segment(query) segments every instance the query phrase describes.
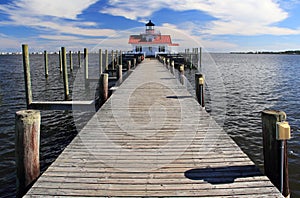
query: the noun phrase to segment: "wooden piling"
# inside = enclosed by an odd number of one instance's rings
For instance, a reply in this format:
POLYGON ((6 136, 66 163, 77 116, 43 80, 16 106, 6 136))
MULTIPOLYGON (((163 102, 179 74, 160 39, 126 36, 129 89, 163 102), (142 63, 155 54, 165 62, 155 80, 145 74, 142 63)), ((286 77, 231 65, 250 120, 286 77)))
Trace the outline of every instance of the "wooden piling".
POLYGON ((108 98, 108 74, 106 73, 102 73, 100 77, 99 88, 100 103, 103 104, 105 103, 108 98))
POLYGON ((32 102, 32 93, 31 84, 30 69, 29 54, 28 50, 28 46, 27 44, 23 44, 22 46, 23 64, 24 74, 25 84, 25 88, 26 100, 27 108, 29 108, 29 107, 32 102))
POLYGON ((202 68, 202 47, 199 48, 198 61, 198 68, 201 72, 202 68))
POLYGON ((115 64, 114 60, 115 62, 114 57, 114 52, 112 49, 111 54, 111 58, 112 62, 111 60, 111 66, 112 68, 110 69, 114 70, 115 65, 113 64, 115 64))
POLYGON ((131 60, 128 60, 127 63, 128 66, 127 69, 129 72, 131 69, 131 60))
POLYGON ((169 69, 170 59, 168 57, 166 60, 166 65, 167 69, 169 69))
POLYGON ((205 103, 204 96, 205 86, 204 75, 200 73, 196 73, 195 76, 195 86, 196 96, 197 100, 202 107, 205 107, 205 103))
POLYGON ((288 197, 290 193, 289 187, 288 174, 288 165, 287 148, 287 144, 286 140, 276 140, 276 128, 277 122, 282 122, 286 120, 286 115, 283 111, 267 110, 262 111, 262 121, 263 143, 264 165, 265 176, 268 176, 271 181, 281 192, 283 196, 288 197), (283 178, 281 176, 281 170, 283 164, 283 178), (284 150, 282 157, 282 147, 284 150), (282 179, 283 179, 283 183, 281 183, 282 179))
POLYGON ((122 79, 122 65, 117 65, 117 79, 120 80, 122 79))
POLYGON ((71 73, 73 70, 73 64, 72 55, 72 51, 69 51, 69 59, 70 69, 71 73))
POLYGON ((59 61, 60 73, 62 73, 62 57, 61 50, 59 50, 59 61))
POLYGON ((181 65, 179 68, 180 74, 179 75, 181 76, 179 76, 181 84, 184 85, 184 65, 181 65))
MULTIPOLYGON (((194 68, 193 67, 193 53, 191 53, 190 56, 190 61, 191 59, 190 64, 190 69, 194 68)), ((193 52, 194 52, 194 51, 193 50, 193 52)))
POLYGON ((46 50, 44 52, 44 63, 45 73, 45 77, 48 78, 48 54, 46 50))
POLYGON ((87 80, 89 76, 88 73, 88 49, 86 48, 84 48, 84 76, 85 82, 87 80))
POLYGON ((122 50, 121 52, 120 50, 120 64, 123 65, 122 50))
POLYGON ((106 48, 105 53, 105 69, 107 72, 108 68, 108 51, 106 48))
POLYGON ((100 76, 103 72, 103 68, 102 59, 102 49, 99 49, 99 70, 100 76))
POLYGON ((133 66, 135 69, 136 65, 137 62, 135 57, 133 60, 133 66))
POLYGON ((118 55, 119 51, 117 49, 116 52, 116 65, 119 65, 119 56, 118 55))
POLYGON ((175 60, 172 60, 171 65, 171 72, 174 76, 175 72, 174 64, 175 66, 174 61, 175 60))
POLYGON ((82 52, 78 51, 78 63, 79 69, 81 66, 81 53, 82 52))
POLYGON ((66 52, 66 48, 64 47, 61 48, 62 56, 62 64, 63 72, 64 88, 64 96, 65 100, 69 100, 70 98, 69 93, 68 78, 67 65, 66 52))
POLYGON ((40 174, 39 150, 40 134, 40 112, 35 110, 23 110, 16 112, 15 118, 15 148, 16 158, 17 180, 17 197, 22 197, 26 192, 32 183, 37 179, 40 174))

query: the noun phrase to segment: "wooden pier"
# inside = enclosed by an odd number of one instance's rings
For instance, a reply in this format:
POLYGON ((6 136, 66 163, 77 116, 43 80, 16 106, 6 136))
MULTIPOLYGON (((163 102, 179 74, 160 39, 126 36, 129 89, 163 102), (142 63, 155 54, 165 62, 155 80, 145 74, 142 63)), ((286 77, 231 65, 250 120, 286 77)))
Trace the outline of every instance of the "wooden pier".
POLYGON ((282 197, 281 193, 272 184, 267 177, 261 174, 254 164, 247 156, 198 103, 194 97, 180 83, 159 61, 145 59, 120 86, 79 133, 70 144, 56 160, 39 178, 24 197, 121 197, 242 197, 282 197))

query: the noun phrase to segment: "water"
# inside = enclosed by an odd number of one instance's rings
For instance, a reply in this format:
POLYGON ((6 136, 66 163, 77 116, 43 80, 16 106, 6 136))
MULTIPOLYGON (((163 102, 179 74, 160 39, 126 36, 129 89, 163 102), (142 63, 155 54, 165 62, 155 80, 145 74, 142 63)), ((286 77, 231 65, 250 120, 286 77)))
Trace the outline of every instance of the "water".
MULTIPOLYGON (((260 112, 267 108, 283 110, 287 113, 289 122, 293 130, 292 139, 288 141, 290 185, 292 192, 292 197, 300 197, 300 170, 298 166, 300 162, 300 145, 299 141, 300 115, 297 111, 300 107, 298 100, 300 96, 299 84, 300 78, 300 56, 294 55, 262 55, 210 54, 216 66, 213 66, 211 62, 202 61, 208 82, 218 81, 219 83, 209 83, 207 93, 209 100, 207 106, 210 113, 219 119, 225 130, 260 168, 263 162, 260 112), (213 89, 212 84, 221 88, 221 92, 213 89), (221 98, 214 97, 218 94, 221 98)), ((14 116, 16 111, 26 108, 25 101, 22 59, 21 55, 0 56, 0 153, 0 197, 13 197, 15 193, 14 131, 14 116)), ((83 112, 74 118, 71 111, 42 111, 41 142, 41 165, 42 171, 51 164, 84 125, 93 112, 83 112)), ((33 94, 34 100, 64 100, 62 77, 59 72, 58 63, 58 55, 49 55, 49 77, 46 81, 44 77, 43 60, 43 55, 30 55, 33 94)), ((78 80, 76 73, 78 68, 76 63, 77 57, 73 55, 74 71, 69 76, 70 88, 78 88, 78 83, 74 85, 73 82, 78 80)), ((94 98, 95 84, 90 84, 91 90, 72 97, 78 99, 90 99, 94 98)), ((97 77, 97 55, 90 55, 90 76, 97 77)), ((185 73, 193 85, 194 71, 185 73)))

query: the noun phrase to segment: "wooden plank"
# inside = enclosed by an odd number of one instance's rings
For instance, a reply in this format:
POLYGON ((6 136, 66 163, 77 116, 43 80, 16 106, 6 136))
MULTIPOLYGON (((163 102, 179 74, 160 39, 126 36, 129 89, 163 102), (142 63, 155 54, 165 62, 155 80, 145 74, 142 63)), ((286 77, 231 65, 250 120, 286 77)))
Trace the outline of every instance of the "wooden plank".
POLYGON ((146 60, 116 89, 114 93, 95 115, 90 120, 78 135, 49 168, 45 171, 25 197, 36 197, 40 196, 51 197, 55 196, 64 197, 147 197, 172 197, 176 196, 187 197, 282 197, 280 193, 272 184, 266 176, 262 175, 255 165, 247 156, 197 102, 179 82, 156 60, 146 60))
POLYGON ((89 101, 35 101, 30 104, 28 108, 30 109, 45 110, 76 110, 87 111, 91 111, 95 112, 95 101, 93 100, 89 101))

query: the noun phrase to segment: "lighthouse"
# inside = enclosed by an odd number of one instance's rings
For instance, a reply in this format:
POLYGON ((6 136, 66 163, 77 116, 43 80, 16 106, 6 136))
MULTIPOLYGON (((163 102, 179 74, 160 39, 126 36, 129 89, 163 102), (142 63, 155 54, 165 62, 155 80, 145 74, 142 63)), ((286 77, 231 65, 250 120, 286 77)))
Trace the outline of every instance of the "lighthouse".
POLYGON ((128 43, 132 45, 132 51, 135 53, 142 53, 146 55, 146 57, 156 56, 158 54, 164 54, 173 53, 175 48, 176 47, 180 45, 176 43, 172 43, 171 36, 172 35, 163 35, 158 31, 155 30, 155 25, 150 19, 149 22, 145 24, 146 27, 145 32, 138 35, 130 35, 128 43))

